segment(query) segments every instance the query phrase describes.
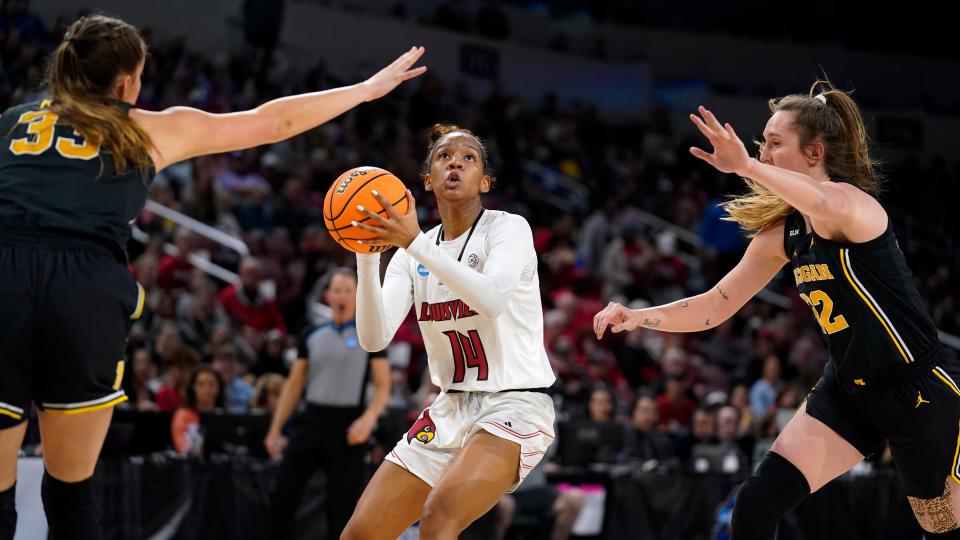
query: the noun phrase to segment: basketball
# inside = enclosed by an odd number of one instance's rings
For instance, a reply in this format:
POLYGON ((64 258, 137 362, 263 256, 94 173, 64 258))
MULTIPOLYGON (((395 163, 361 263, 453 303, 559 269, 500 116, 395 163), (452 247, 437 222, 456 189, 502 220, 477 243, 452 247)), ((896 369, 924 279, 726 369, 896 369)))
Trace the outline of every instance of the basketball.
POLYGON ((369 221, 368 217, 357 209, 358 204, 386 217, 387 213, 371 193, 376 190, 385 199, 393 204, 399 213, 404 214, 408 208, 407 189, 403 182, 390 172, 376 167, 363 166, 351 169, 340 175, 327 191, 323 205, 324 222, 333 239, 344 248, 355 253, 379 253, 391 248, 389 244, 372 245, 358 242, 375 238, 376 234, 367 232, 350 224, 354 221, 361 223, 369 221))

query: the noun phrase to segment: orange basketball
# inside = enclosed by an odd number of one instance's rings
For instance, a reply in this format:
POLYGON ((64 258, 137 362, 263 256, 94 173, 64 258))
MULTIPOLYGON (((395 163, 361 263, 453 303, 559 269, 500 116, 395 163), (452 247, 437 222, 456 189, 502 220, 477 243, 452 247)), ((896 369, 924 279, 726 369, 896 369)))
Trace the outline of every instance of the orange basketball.
POLYGON ((350 222, 366 223, 370 220, 356 208, 360 205, 385 217, 387 213, 373 196, 372 191, 378 191, 383 198, 392 203, 400 214, 405 214, 409 206, 405 184, 391 173, 376 167, 363 166, 351 169, 341 174, 329 189, 325 197, 323 207, 324 222, 332 237, 343 247, 355 253, 378 253, 388 250, 391 246, 387 244, 376 245, 364 243, 358 244, 359 239, 365 241, 377 236, 354 226, 350 222))

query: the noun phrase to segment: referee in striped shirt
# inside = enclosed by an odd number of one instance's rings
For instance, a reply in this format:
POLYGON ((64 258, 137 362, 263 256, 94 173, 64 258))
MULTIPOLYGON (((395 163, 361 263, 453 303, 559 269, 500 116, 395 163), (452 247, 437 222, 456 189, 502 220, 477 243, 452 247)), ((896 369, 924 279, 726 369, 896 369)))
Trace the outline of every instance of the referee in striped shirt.
POLYGON ((351 269, 338 267, 327 275, 322 299, 332 308, 333 315, 331 321, 308 329, 301 335, 297 357, 282 391, 265 443, 268 451, 274 458, 282 457, 280 472, 271 500, 268 535, 272 538, 293 538, 295 518, 307 481, 321 467, 326 475, 326 514, 328 526, 327 538, 337 539, 351 515, 362 489, 365 445, 390 397, 390 369, 385 353, 368 353, 359 346, 355 322, 357 274, 351 269), (288 444, 281 431, 305 391, 306 405, 293 419, 293 430, 288 444), (375 388, 372 398, 366 406, 365 391, 370 376, 375 388))

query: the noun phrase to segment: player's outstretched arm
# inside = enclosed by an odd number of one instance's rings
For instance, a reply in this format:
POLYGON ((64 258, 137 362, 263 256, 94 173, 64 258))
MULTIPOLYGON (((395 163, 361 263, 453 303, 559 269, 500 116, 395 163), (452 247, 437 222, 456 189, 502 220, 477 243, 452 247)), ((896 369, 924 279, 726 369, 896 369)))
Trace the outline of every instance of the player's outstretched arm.
POLYGON ((154 145, 150 155, 158 171, 176 162, 198 156, 233 151, 281 141, 313 128, 330 120, 364 102, 383 97, 403 82, 425 72, 426 67, 411 68, 424 53, 424 47, 413 47, 390 64, 362 83, 319 92, 307 93, 275 99, 251 110, 222 114, 213 114, 189 107, 173 107, 156 113, 137 109, 130 112, 149 134, 154 145))
POLYGON ((741 261, 709 291, 665 305, 633 310, 612 302, 594 317, 594 329, 598 339, 602 338, 608 326, 615 333, 634 330, 637 326, 669 332, 695 332, 713 328, 726 321, 773 278, 787 261, 783 248, 783 226, 782 222, 754 236, 741 261))
POLYGON ((886 229, 887 217, 883 208, 874 198, 853 185, 839 182, 822 182, 808 175, 761 162, 749 156, 745 147, 729 123, 721 125, 712 112, 701 106, 699 110, 701 117, 691 113, 690 119, 713 146, 713 154, 696 147, 690 147, 691 153, 724 173, 731 173, 756 181, 780 197, 794 208, 815 220, 825 223, 851 241, 862 241, 874 238, 886 229))

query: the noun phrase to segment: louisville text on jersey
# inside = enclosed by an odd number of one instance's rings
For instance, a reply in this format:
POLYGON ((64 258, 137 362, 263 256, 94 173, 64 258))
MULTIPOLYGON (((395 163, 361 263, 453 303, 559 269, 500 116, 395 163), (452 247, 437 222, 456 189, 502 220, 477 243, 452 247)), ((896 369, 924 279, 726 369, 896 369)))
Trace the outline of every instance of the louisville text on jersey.
POLYGON ((437 303, 432 303, 422 302, 419 319, 420 322, 427 321, 441 321, 458 320, 476 316, 477 312, 473 311, 470 307, 461 300, 456 300, 437 303))

